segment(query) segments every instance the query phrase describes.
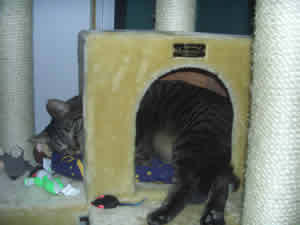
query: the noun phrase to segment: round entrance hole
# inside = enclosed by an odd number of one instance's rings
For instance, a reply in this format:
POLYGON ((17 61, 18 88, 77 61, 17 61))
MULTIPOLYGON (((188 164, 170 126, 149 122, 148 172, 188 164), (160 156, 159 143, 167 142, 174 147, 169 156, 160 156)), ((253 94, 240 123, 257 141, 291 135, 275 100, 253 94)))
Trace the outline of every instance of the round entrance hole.
MULTIPOLYGON (((229 93, 223 82, 219 79, 217 75, 208 71, 202 69, 194 68, 182 68, 175 70, 173 70, 159 77, 150 85, 148 90, 145 92, 146 94, 153 84, 158 80, 179 80, 191 84, 200 88, 205 88, 210 90, 221 96, 225 97, 230 98, 229 93)), ((173 172, 172 166, 169 161, 165 162, 154 160, 150 166, 136 166, 136 175, 138 182, 146 182, 172 183, 172 178, 173 172)), ((148 143, 147 146, 151 146, 153 143, 154 148, 150 147, 152 149, 172 149, 173 141, 175 140, 173 136, 169 134, 165 134, 163 129, 162 132, 155 130, 156 134, 148 140, 147 137, 145 143, 148 143), (152 144, 148 144, 151 142, 152 144)), ((142 133, 145 132, 144 127, 152 127, 152 125, 144 122, 141 123, 145 126, 136 126, 136 131, 141 130, 144 132, 140 133, 136 132, 136 147, 139 149, 143 149, 138 147, 138 141, 142 135, 144 139, 145 134, 142 133)), ((137 117, 145 119, 149 117, 143 117, 138 107, 137 117)), ((170 158, 171 153, 167 150, 166 156, 161 158, 170 158)), ((144 151, 136 151, 142 153, 144 151)), ((148 110, 153 111, 150 109, 152 105, 148 110)), ((142 103, 144 96, 141 101, 142 103)), ((149 115, 148 113, 145 115, 149 115)))

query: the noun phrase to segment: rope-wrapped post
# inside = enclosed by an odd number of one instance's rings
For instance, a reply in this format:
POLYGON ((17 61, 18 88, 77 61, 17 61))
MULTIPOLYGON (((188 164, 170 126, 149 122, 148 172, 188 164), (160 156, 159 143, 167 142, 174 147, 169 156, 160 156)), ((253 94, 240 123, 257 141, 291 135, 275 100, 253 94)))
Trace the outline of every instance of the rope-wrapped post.
POLYGON ((156 0, 156 12, 155 25, 155 29, 159 31, 180 31, 191 32, 195 31, 196 17, 196 0, 156 0))
POLYGON ((255 38, 253 50, 254 52, 253 73, 251 119, 249 134, 249 149, 247 165, 244 208, 242 221, 244 225, 285 225, 300 224, 300 98, 300 0, 258 0, 256 8, 256 25, 255 38))
POLYGON ((15 150, 25 149, 24 158, 28 160, 32 158, 32 146, 26 141, 33 133, 34 129, 33 94, 32 56, 32 0, 0 0, 0 7, 1 11, 0 16, 0 146, 4 151, 8 152, 15 150))

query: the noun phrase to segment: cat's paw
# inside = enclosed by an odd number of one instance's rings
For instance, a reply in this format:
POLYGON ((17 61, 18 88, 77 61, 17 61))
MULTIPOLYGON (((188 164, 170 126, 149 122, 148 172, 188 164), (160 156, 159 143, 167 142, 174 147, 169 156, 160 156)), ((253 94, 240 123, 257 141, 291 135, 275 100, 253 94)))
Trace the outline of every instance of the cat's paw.
POLYGON ((225 225, 224 214, 223 212, 218 212, 215 210, 208 210, 202 217, 200 221, 200 225, 225 225))
POLYGON ((169 217, 167 212, 164 208, 160 208, 151 213, 147 216, 147 221, 148 225, 161 225, 165 224, 169 222, 171 218, 169 217))

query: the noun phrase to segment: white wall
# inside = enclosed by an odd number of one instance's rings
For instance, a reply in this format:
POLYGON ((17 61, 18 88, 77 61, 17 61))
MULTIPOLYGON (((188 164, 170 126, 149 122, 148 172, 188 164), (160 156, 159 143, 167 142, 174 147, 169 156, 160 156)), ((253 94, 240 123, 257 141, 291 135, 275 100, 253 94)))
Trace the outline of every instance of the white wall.
MULTIPOLYGON (((78 75, 77 52, 77 40, 79 31, 85 29, 89 29, 90 21, 90 0, 33 0, 33 30, 34 76, 34 98, 35 120, 35 128, 37 133, 46 126, 49 121, 49 116, 46 111, 45 104, 49 98, 57 98, 65 100, 77 94, 78 94, 78 75)), ((106 29, 113 29, 113 20, 111 20, 113 11, 110 7, 114 7, 114 4, 102 4, 109 9, 104 9, 105 14, 102 18, 111 18, 106 22, 105 20, 103 23, 106 29)), ((106 2, 111 2, 111 0, 99 0, 106 2)))

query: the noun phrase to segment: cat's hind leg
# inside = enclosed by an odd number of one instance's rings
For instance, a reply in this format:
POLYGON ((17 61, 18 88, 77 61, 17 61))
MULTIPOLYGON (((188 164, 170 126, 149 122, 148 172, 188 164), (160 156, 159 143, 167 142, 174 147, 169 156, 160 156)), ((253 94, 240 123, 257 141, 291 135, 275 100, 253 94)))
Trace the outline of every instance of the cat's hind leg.
POLYGON ((170 221, 176 217, 184 208, 186 204, 187 203, 191 201, 192 194, 194 189, 196 189, 197 185, 193 176, 187 171, 185 177, 180 177, 177 181, 178 183, 173 185, 173 187, 169 192, 167 197, 163 203, 160 208, 156 209, 154 212, 150 213, 147 217, 147 221, 149 225, 160 225, 168 223, 170 221))
POLYGON ((200 220, 200 225, 225 225, 224 215, 224 211, 227 199, 230 191, 236 191, 239 186, 239 180, 232 172, 232 168, 228 168, 223 171, 216 177, 212 183, 210 190, 206 207, 204 212, 200 220))
MULTIPOLYGON (((149 225, 157 225, 166 224, 178 215, 184 208, 187 203, 191 202, 194 193, 199 190, 199 186, 203 186, 201 182, 205 183, 206 179, 203 181, 201 177, 201 172, 209 173, 209 177, 211 176, 209 170, 211 164, 214 163, 216 157, 214 152, 210 151, 210 149, 215 149, 215 142, 209 140, 206 135, 199 136, 198 132, 194 134, 189 132, 177 138, 173 146, 172 161, 175 171, 175 183, 169 192, 168 196, 160 208, 157 209, 148 215, 147 220, 149 225)), ((210 185, 208 183, 207 193, 210 185)))

